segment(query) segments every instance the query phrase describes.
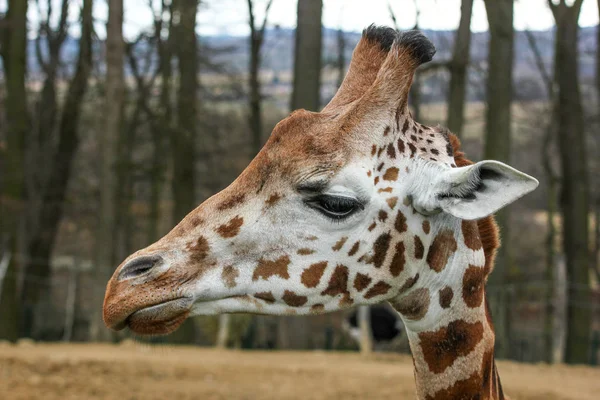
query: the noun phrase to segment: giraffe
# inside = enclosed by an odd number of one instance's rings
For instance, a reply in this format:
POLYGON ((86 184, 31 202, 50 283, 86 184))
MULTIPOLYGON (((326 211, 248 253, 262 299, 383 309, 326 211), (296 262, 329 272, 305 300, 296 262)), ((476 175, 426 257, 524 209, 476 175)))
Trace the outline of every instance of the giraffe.
POLYGON ((503 163, 492 161, 473 163, 465 158, 457 138, 442 127, 428 127, 413 120, 408 108, 408 94, 416 67, 431 60, 436 48, 418 31, 402 32, 372 25, 365 30, 354 51, 349 70, 336 95, 321 112, 296 111, 276 125, 264 148, 230 186, 202 203, 161 240, 129 256, 115 271, 107 286, 103 309, 104 322, 115 331, 127 327, 138 334, 169 334, 189 316, 237 312, 285 315, 310 315, 387 301, 397 310, 405 323, 414 363, 417 396, 421 399, 504 399, 494 359, 494 331, 485 296, 485 282, 492 269, 499 237, 492 213, 537 188, 537 180, 503 163))

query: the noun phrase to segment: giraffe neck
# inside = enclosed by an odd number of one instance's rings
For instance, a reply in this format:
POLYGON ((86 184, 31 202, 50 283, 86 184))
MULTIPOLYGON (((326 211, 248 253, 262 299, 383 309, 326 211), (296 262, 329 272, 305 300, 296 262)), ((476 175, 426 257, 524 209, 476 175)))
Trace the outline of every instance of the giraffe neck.
MULTIPOLYGON (((418 399, 504 399, 502 388, 494 357, 495 334, 486 299, 485 286, 488 270, 480 261, 481 249, 469 253, 468 249, 461 249, 461 242, 469 244, 469 235, 478 224, 474 222, 463 221, 461 230, 455 236, 459 249, 443 269, 447 273, 442 276, 436 275, 424 276, 405 294, 391 301, 391 305, 399 312, 405 323, 414 363, 418 399), (428 302, 426 315, 422 317, 423 302, 428 302)), ((426 252, 439 251, 433 243, 426 252)))
POLYGON ((451 320, 446 324, 441 324, 430 330, 413 330, 407 327, 407 332, 413 357, 418 398, 431 400, 454 399, 505 399, 494 357, 494 334, 491 322, 486 316, 486 312, 481 309, 464 313, 449 309, 448 313, 453 316, 441 316, 440 319, 451 320))

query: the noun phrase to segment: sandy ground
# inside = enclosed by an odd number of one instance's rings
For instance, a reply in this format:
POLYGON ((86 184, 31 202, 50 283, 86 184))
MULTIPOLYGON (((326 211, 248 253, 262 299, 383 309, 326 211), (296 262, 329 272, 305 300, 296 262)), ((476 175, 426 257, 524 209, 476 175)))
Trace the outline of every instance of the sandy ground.
MULTIPOLYGON (((329 399, 394 399, 415 398, 414 391, 412 360, 407 356, 386 354, 375 355, 366 359, 352 353, 225 351, 188 347, 163 347, 129 343, 125 345, 93 345, 31 344, 0 345, 0 400, 25 399, 115 399, 122 400, 145 399, 329 399)), ((514 399, 600 399, 600 368, 535 365, 501 362, 498 365, 506 392, 514 399)))

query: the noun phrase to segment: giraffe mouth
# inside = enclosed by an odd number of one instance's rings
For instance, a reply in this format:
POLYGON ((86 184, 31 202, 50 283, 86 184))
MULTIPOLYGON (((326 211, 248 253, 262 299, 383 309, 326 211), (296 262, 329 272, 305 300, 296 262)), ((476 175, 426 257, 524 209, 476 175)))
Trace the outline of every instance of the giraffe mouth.
POLYGON ((120 330, 129 327, 134 333, 142 335, 165 335, 173 332, 183 323, 190 313, 190 309, 194 302, 191 297, 181 297, 145 307, 134 312, 121 321, 114 323, 110 328, 114 330, 120 330))

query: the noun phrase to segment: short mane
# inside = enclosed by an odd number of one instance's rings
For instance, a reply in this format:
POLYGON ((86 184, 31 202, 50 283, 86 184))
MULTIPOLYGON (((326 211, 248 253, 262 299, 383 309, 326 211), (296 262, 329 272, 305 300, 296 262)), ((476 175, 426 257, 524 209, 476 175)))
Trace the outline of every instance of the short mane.
MULTIPOLYGON (((500 236, 498 226, 493 216, 488 216, 477 221, 481 240, 485 256, 485 267, 486 277, 492 271, 494 264, 496 252, 500 245, 500 236)), ((472 160, 467 159, 464 152, 461 149, 461 143, 457 136, 451 133, 448 133, 448 138, 452 147, 456 164, 459 167, 465 166, 473 164, 472 160)))

